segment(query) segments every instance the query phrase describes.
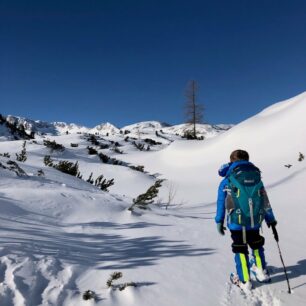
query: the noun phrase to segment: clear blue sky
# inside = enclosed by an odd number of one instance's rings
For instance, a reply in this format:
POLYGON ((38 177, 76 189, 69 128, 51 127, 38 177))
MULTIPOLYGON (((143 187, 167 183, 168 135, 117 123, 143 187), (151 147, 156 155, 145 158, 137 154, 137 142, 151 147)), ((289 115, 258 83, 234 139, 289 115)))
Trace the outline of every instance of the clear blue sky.
POLYGON ((158 120, 174 124, 183 122, 184 89, 189 79, 196 79, 200 84, 199 101, 206 105, 205 120, 209 123, 237 123, 276 102, 306 91, 306 0, 184 0, 26 0, 0 0, 0 113, 17 115, 43 120, 73 122, 90 126, 107 121, 119 126, 145 120, 158 120))

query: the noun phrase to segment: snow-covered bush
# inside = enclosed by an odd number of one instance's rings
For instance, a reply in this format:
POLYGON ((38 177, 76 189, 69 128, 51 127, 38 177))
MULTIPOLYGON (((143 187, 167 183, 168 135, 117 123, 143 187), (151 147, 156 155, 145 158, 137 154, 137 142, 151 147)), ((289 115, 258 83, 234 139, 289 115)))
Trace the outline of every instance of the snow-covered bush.
POLYGON ((113 283, 114 281, 119 279, 122 278, 123 274, 122 272, 113 272, 108 280, 106 284, 108 288, 110 288, 113 290, 119 289, 119 291, 123 291, 126 288, 130 286, 131 287, 137 287, 137 284, 133 282, 128 282, 120 284, 115 284, 113 283))
POLYGON ((145 145, 141 143, 139 143, 135 141, 132 142, 132 143, 138 150, 143 151, 145 147, 145 145))
POLYGON ((152 139, 148 138, 144 139, 144 142, 148 143, 150 145, 154 145, 152 146, 156 145, 160 145, 163 143, 159 142, 158 142, 152 139))
POLYGON ((96 295, 94 291, 90 290, 86 290, 83 294, 83 300, 88 300, 95 299, 96 295))
POLYGON ((7 152, 5 153, 0 153, 0 156, 8 158, 10 158, 10 154, 7 152))
POLYGON ((155 201, 154 200, 158 195, 159 189, 162 185, 163 180, 157 180, 145 193, 141 194, 135 199, 133 199, 133 205, 128 209, 132 212, 134 208, 137 207, 141 209, 147 209, 149 204, 151 204, 155 201))
POLYGON ((96 186, 102 190, 104 191, 108 191, 108 188, 113 185, 114 185, 114 179, 106 180, 103 175, 101 175, 95 180, 94 185, 96 186))
POLYGON ((20 162, 25 162, 27 159, 26 145, 26 141, 25 140, 22 146, 22 150, 20 154, 16 153, 16 160, 20 162))
POLYGON ((53 160, 52 160, 50 155, 46 155, 44 158, 44 163, 46 166, 53 167, 53 160))
POLYGON ((26 172, 14 161, 11 160, 7 161, 7 163, 8 166, 3 165, 0 161, 0 167, 4 169, 7 169, 16 173, 17 176, 27 176, 26 172))
POLYGON ((60 160, 58 164, 54 164, 53 167, 58 170, 64 173, 74 176, 78 176, 79 172, 79 167, 78 162, 73 163, 65 160, 62 160, 61 162, 60 160))
POLYGON ((128 167, 130 168, 130 169, 141 172, 144 172, 144 166, 141 165, 137 166, 132 165, 128 167))
POLYGON ((99 146, 98 145, 100 144, 95 135, 91 135, 87 138, 87 142, 88 141, 93 145, 99 146))
POLYGON ((300 151, 299 154, 298 162, 299 160, 299 162, 303 161, 305 157, 304 154, 303 155, 300 151))
POLYGON ((87 146, 89 147, 87 147, 88 153, 90 155, 95 155, 99 152, 97 150, 92 147, 87 146))
POLYGON ((51 152, 54 151, 64 151, 65 149, 65 147, 63 145, 59 144, 54 141, 46 140, 44 140, 43 143, 45 146, 51 150, 51 152))
POLYGON ((116 165, 122 165, 123 163, 123 162, 114 158, 111 158, 105 154, 104 154, 100 152, 98 155, 101 161, 104 163, 116 165))

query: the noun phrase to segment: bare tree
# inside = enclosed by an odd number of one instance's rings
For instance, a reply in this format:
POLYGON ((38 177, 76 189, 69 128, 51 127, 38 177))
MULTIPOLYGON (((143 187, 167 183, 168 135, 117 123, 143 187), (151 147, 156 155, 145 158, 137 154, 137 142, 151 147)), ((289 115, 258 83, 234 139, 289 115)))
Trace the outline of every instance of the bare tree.
POLYGON ((190 138, 195 139, 197 138, 196 133, 196 124, 201 123, 202 123, 203 119, 203 115, 204 109, 203 105, 199 104, 198 103, 197 98, 198 100, 198 83, 194 80, 192 80, 188 82, 188 83, 185 94, 187 99, 186 98, 185 111, 186 123, 187 123, 191 124, 193 128, 192 131, 189 136, 190 138))

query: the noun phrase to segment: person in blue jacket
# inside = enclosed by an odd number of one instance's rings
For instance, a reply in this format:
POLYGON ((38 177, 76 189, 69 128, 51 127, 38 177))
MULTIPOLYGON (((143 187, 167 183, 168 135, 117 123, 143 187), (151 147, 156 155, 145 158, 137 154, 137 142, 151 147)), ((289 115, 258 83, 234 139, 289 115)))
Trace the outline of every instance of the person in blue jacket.
MULTIPOLYGON (((231 233, 232 243, 232 250, 235 256, 236 269, 237 273, 231 273, 231 281, 241 287, 245 286, 249 290, 252 286, 250 280, 250 270, 255 275, 257 280, 261 282, 266 282, 271 281, 266 267, 266 262, 263 248, 265 240, 259 233, 260 225, 251 228, 251 227, 246 226, 244 235, 242 226, 231 222, 228 213, 227 221, 227 225, 231 233), (248 245, 252 250, 253 258, 249 262, 248 251, 248 245)), ((226 200, 228 192, 228 186, 229 182, 227 176, 231 171, 238 166, 245 164, 253 165, 249 161, 249 153, 243 150, 234 150, 230 156, 230 162, 224 165, 222 165, 218 172, 220 176, 225 178, 221 182, 218 189, 217 210, 215 220, 217 224, 217 230, 221 235, 225 235, 224 221, 226 213, 226 200)), ((277 223, 267 196, 265 189, 264 188, 260 191, 264 194, 264 217, 268 226, 276 226, 277 223)))

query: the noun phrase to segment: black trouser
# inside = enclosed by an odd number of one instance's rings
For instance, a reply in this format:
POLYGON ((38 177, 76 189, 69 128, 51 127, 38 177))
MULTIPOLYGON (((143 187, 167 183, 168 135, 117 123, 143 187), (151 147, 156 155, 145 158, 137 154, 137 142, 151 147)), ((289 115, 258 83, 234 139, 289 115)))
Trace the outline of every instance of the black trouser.
POLYGON ((263 247, 265 241, 264 237, 260 236, 259 231, 260 230, 250 230, 246 231, 246 245, 243 241, 243 234, 242 230, 231 230, 231 236, 233 241, 232 245, 232 249, 233 253, 241 253, 248 254, 248 244, 252 250, 261 249, 259 248, 263 247))

